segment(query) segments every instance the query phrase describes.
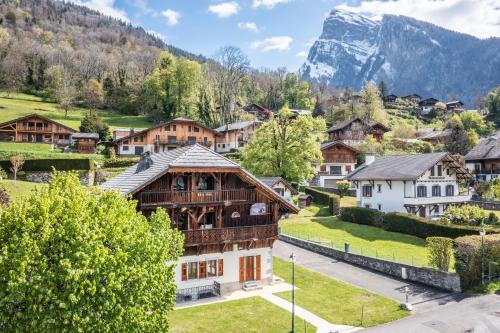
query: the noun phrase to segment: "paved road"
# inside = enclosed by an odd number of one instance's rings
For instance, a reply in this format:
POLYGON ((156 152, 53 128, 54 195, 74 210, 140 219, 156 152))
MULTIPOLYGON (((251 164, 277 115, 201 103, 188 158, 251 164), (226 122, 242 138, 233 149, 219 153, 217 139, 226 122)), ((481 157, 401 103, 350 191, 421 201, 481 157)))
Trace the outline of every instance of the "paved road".
POLYGON ((383 274, 368 270, 303 249, 281 241, 276 241, 273 250, 273 255, 283 259, 287 259, 293 251, 297 258, 297 263, 305 267, 348 283, 393 299, 401 303, 405 303, 405 287, 409 288, 409 302, 413 304, 415 313, 423 311, 427 311, 435 307, 452 302, 456 302, 459 297, 457 294, 453 294, 410 282, 396 279, 383 274))
POLYGON ((396 279, 311 252, 283 242, 277 241, 273 250, 273 255, 286 260, 292 251, 296 254, 298 264, 310 269, 396 300, 402 303, 405 299, 404 287, 408 286, 411 291, 410 303, 414 306, 413 315, 400 320, 363 331, 369 333, 478 333, 500 333, 500 296, 494 295, 475 296, 467 297, 465 295, 448 293, 420 285, 396 279))

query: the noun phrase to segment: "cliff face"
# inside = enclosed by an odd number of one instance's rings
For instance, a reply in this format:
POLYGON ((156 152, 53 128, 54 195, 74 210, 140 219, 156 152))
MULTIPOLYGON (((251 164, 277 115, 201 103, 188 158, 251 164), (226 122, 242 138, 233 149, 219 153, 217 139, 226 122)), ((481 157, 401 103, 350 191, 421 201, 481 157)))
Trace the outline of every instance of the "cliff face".
POLYGON ((500 38, 492 38, 483 40, 467 35, 443 29, 432 24, 401 16, 385 15, 381 21, 375 21, 357 14, 337 10, 333 10, 325 20, 322 34, 310 49, 307 60, 300 69, 300 73, 303 78, 315 81, 325 81, 335 87, 349 87, 360 90, 367 80, 378 82, 383 79, 388 84, 390 92, 400 96, 416 92, 423 97, 434 97, 442 100, 461 99, 470 107, 477 98, 484 95, 494 87, 500 85, 500 38))

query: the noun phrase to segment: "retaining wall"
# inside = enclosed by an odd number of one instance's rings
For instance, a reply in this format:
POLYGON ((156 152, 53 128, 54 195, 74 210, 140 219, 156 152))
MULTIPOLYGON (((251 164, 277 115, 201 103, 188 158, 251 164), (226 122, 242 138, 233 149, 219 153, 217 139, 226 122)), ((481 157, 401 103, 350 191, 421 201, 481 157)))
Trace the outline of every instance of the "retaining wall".
POLYGON ((398 278, 405 279, 448 291, 461 292, 459 275, 455 273, 445 272, 432 269, 412 266, 393 262, 381 259, 344 252, 312 242, 285 235, 279 235, 279 239, 283 241, 311 251, 323 255, 387 274, 398 278))

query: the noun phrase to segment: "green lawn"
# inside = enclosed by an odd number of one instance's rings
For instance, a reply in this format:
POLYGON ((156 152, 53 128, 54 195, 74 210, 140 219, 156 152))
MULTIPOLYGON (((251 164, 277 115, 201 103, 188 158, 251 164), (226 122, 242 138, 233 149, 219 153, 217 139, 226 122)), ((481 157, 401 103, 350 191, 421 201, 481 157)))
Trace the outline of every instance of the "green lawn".
POLYGON ((332 216, 325 216, 321 214, 322 210, 316 211, 318 206, 313 206, 303 210, 297 215, 293 215, 288 219, 281 220, 280 225, 282 232, 303 238, 321 242, 339 249, 344 249, 344 243, 349 243, 351 252, 405 263, 420 266, 428 266, 428 253, 425 240, 414 236, 386 231, 380 228, 341 221, 337 218, 332 216))
MULTIPOLYGON (((205 333, 242 332, 277 333, 290 331, 291 321, 291 314, 287 311, 280 308, 260 297, 253 297, 245 299, 218 303, 181 309, 173 311, 169 316, 172 333, 188 333, 201 332, 205 333)), ((304 323, 300 318, 296 317, 296 322, 297 332, 304 332, 304 323)), ((316 332, 316 329, 308 323, 307 332, 316 332)))
POLYGON ((11 180, 0 180, 0 185, 4 186, 9 194, 11 202, 24 198, 29 195, 32 190, 42 186, 46 186, 45 184, 41 184, 30 182, 18 180, 17 181, 11 180))
MULTIPOLYGON (((82 118, 86 114, 87 110, 82 108, 76 108, 70 111, 66 117, 63 110, 59 109, 57 104, 42 101, 42 99, 35 96, 24 94, 11 94, 8 97, 6 93, 0 92, 0 123, 26 115, 36 113, 42 115, 78 130, 82 118)), ((144 116, 123 115, 109 110, 104 111, 99 111, 99 115, 109 124, 111 128, 118 127, 136 127, 140 128, 145 127, 149 127, 153 124, 148 117, 144 116)))
MULTIPOLYGON (((296 304, 332 323, 356 326, 369 327, 396 320, 409 315, 409 313, 401 309, 398 302, 339 281, 296 265, 295 268, 295 282, 298 288, 295 293, 295 300, 296 304), (364 316, 362 324, 361 322, 361 312, 364 304, 364 316)), ((291 263, 274 257, 273 264, 273 268, 274 274, 283 278, 288 282, 291 282, 291 263)), ((291 292, 287 292, 277 293, 276 295, 291 301, 291 292)))

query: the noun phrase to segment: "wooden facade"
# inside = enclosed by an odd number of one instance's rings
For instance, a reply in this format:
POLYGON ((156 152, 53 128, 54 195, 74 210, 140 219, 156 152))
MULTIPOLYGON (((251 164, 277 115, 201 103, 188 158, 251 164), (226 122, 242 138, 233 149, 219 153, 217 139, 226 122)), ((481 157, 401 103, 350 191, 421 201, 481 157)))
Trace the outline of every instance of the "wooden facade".
POLYGON ((355 118, 344 122, 329 129, 328 133, 331 140, 348 141, 348 142, 357 141, 363 141, 367 135, 371 135, 379 142, 381 142, 385 133, 389 131, 387 127, 382 124, 378 123, 366 124, 359 118, 355 118))
POLYGON ((158 207, 165 208, 170 216, 172 226, 182 231, 185 236, 185 255, 233 251, 233 245, 250 249, 254 248, 271 247, 278 234, 277 223, 280 217, 280 207, 278 202, 270 197, 261 186, 252 181, 244 174, 239 171, 231 170, 219 170, 213 169, 188 169, 178 170, 174 169, 138 191, 133 196, 138 202, 139 209, 148 217, 158 207), (261 204, 265 208, 256 216, 251 206, 257 203, 261 204))
POLYGON ((324 163, 356 163, 357 161, 356 154, 357 156, 357 151, 353 148, 340 142, 336 142, 335 144, 329 145, 321 149, 322 154, 324 163))
POLYGON ((39 115, 34 114, 31 115, 11 120, 0 124, 0 141, 15 142, 37 143, 54 144, 66 146, 71 144, 71 134, 77 132, 69 127, 39 115))

